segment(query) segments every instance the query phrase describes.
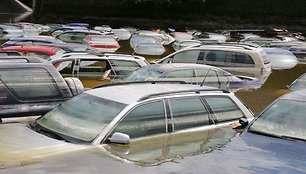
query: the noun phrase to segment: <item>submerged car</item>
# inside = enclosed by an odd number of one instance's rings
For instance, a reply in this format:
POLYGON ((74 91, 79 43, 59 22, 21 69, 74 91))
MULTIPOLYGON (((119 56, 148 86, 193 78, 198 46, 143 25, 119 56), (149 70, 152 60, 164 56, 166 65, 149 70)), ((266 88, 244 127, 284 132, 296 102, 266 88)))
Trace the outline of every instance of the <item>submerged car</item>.
POLYGON ((264 49, 268 56, 272 66, 272 69, 276 69, 280 70, 285 69, 290 69, 294 67, 298 64, 298 60, 293 53, 287 50, 282 49, 278 48, 264 48, 264 49))
POLYGON ((101 52, 108 52, 112 53, 117 51, 120 47, 119 43, 116 41, 114 37, 106 35, 88 35, 84 38, 83 43, 88 45, 88 46, 92 47, 101 52))
POLYGON ((48 62, 41 59, 21 56, 16 57, 1 57, 0 60, 0 109, 0 122, 6 122, 27 120, 29 118, 34 119, 29 116, 39 116, 47 112, 63 102, 83 92, 84 87, 81 82, 75 78, 63 78, 53 66, 48 62))
POLYGON ((63 43, 62 41, 53 37, 49 36, 37 36, 33 37, 27 37, 17 38, 13 38, 3 44, 2 43, 2 47, 15 46, 23 46, 30 45, 47 44, 54 44, 59 43, 59 44, 63 43))
POLYGON ((144 57, 132 55, 118 54, 114 54, 108 53, 97 55, 93 55, 85 53, 70 53, 59 56, 51 56, 51 62, 64 77, 75 77, 81 80, 85 87, 91 88, 103 83, 110 83, 111 80, 116 79, 121 79, 130 73, 141 67, 149 64, 144 57))
POLYGON ((173 47, 175 51, 177 51, 184 48, 191 46, 197 46, 202 45, 202 42, 198 40, 178 40, 180 41, 176 41, 172 44, 172 48, 173 47))
POLYGON ((70 43, 83 43, 84 38, 88 35, 100 35, 104 34, 99 31, 93 30, 71 30, 69 31, 65 31, 55 36, 55 38, 56 38, 63 41, 63 42, 70 43))
POLYGON ((28 56, 32 56, 41 58, 46 60, 50 60, 50 56, 56 55, 60 55, 66 52, 62 49, 57 47, 43 46, 8 46, 10 47, 5 47, 0 49, 0 50, 5 51, 17 51, 22 53, 23 55, 28 56))
MULTIPOLYGON (((33 123, 27 124, 12 124, 2 125, 0 131, 1 139, 0 143, 1 147, 0 152, 1 157, 0 164, 2 171, 20 168, 26 169, 32 165, 48 163, 45 159, 51 156, 54 160, 57 156, 63 159, 70 155, 81 155, 83 159, 93 155, 107 163, 99 162, 99 166, 103 166, 110 174, 117 170, 123 163, 142 172, 144 167, 138 167, 130 163, 141 166, 161 164, 171 160, 180 159, 179 154, 187 155, 198 152, 207 151, 212 147, 220 147, 220 143, 224 144, 229 139, 221 140, 228 132, 222 130, 237 122, 241 119, 252 120, 253 115, 241 101, 232 93, 214 88, 183 84, 163 83, 135 83, 110 85, 86 91, 59 106, 38 119, 33 123), (169 149, 161 152, 164 146, 169 149), (214 139, 212 134, 216 134, 216 138, 214 139), (112 164, 111 168, 105 167, 112 164), (175 149, 183 149, 179 152, 175 149), (18 139, 13 138, 18 135, 18 139)), ((43 166, 39 171, 46 170, 43 166)))
POLYGON ((144 55, 156 55, 154 56, 162 55, 166 50, 162 44, 158 43, 142 43, 138 44, 133 48, 135 53, 137 54, 144 55))
POLYGON ((8 25, 4 24, 0 24, 0 40, 6 40, 12 38, 18 37, 22 37, 23 35, 23 29, 22 31, 21 27, 8 25))
POLYGON ((129 75, 122 80, 127 82, 142 81, 182 81, 193 84, 203 85, 217 87, 217 88, 234 90, 243 89, 247 90, 248 89, 255 89, 261 87, 261 82, 259 79, 248 77, 243 76, 243 77, 236 76, 229 73, 219 68, 207 65, 190 64, 176 63, 170 64, 155 64, 146 66, 138 69, 129 75))

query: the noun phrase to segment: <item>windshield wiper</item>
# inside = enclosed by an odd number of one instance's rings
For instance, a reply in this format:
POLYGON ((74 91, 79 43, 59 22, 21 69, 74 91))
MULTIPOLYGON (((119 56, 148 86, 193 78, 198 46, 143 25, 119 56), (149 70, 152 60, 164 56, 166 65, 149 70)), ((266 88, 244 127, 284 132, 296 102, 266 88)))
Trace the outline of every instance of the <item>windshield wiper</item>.
POLYGON ((29 124, 29 127, 36 132, 40 133, 49 137, 59 140, 63 140, 67 142, 71 142, 69 141, 61 135, 55 132, 45 128, 41 126, 34 122, 35 123, 29 124))
POLYGON ((255 133, 256 134, 263 135, 267 136, 272 137, 283 139, 283 137, 282 136, 270 133, 259 131, 251 129, 249 129, 248 132, 255 133))
POLYGON ((295 137, 284 135, 280 136, 284 139, 295 140, 303 141, 306 142, 306 139, 295 137))

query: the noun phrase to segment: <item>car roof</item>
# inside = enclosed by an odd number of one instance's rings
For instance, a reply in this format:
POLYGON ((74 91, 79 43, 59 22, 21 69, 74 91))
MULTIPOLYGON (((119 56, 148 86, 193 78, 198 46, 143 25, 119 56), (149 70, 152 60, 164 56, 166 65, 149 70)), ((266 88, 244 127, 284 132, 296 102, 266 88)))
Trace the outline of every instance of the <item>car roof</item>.
POLYGON ((41 52, 45 53, 49 55, 53 55, 59 48, 58 47, 44 46, 8 46, 10 47, 5 47, 1 49, 4 50, 11 50, 9 51, 13 50, 20 51, 24 50, 27 51, 32 51, 41 52))
POLYGON ((126 104, 131 104, 136 102, 149 95, 161 93, 165 93, 169 92, 169 93, 178 91, 193 90, 193 91, 200 90, 214 90, 220 92, 218 93, 222 92, 221 90, 216 88, 205 86, 194 85, 186 84, 156 84, 146 83, 140 84, 142 83, 134 83, 136 84, 131 83, 133 84, 128 84, 109 86, 94 89, 86 91, 85 93, 93 95, 98 97, 107 99, 126 104))
POLYGON ((225 71, 221 69, 213 66, 201 64, 182 63, 170 63, 168 64, 151 64, 147 66, 146 66, 142 68, 153 69, 158 69, 164 71, 175 69, 189 68, 193 68, 198 69, 196 68, 205 69, 215 69, 220 71, 224 71, 223 72, 225 71))
POLYGON ((293 55, 293 53, 291 51, 279 48, 263 48, 267 54, 276 54, 289 55, 293 55))
POLYGON ((66 60, 70 59, 81 58, 85 58, 91 59, 89 58, 96 59, 110 59, 127 60, 139 60, 143 59, 144 61, 144 58, 140 56, 129 55, 123 54, 106 54, 96 55, 90 54, 83 52, 81 53, 77 52, 73 52, 71 53, 67 53, 62 55, 61 59, 66 59, 66 60))
POLYGON ((13 38, 9 40, 12 41, 26 41, 30 40, 37 41, 46 41, 44 40, 52 41, 63 42, 51 36, 35 36, 33 37, 23 37, 13 38))
POLYGON ((19 63, 17 64, 27 63, 25 64, 33 63, 37 64, 38 63, 48 64, 53 65, 48 61, 44 60, 40 58, 35 57, 21 56, 1 56, 0 59, 0 66, 5 66, 7 64, 14 64, 19 63), (15 60, 17 61, 14 61, 15 60), (19 60, 21 61, 18 61, 19 60))
POLYGON ((294 91, 286 94, 280 97, 279 99, 283 99, 292 100, 302 101, 306 102, 306 89, 302 89, 300 90, 294 91))

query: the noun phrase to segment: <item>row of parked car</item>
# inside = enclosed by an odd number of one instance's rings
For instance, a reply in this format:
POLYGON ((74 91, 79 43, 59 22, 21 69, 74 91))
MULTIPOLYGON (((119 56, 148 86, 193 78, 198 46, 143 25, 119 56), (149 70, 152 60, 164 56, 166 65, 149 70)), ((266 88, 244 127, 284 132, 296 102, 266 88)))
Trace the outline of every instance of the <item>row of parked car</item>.
MULTIPOLYGON (((0 124, 0 165, 4 173, 22 173, 38 170, 51 173, 65 165, 67 173, 74 172, 75 166, 95 169, 95 172, 117 173, 123 170, 128 170, 134 173, 163 173, 170 169, 181 173, 207 171, 213 172, 218 169, 221 173, 253 173, 267 171, 272 167, 274 172, 305 173, 305 137, 304 114, 305 91, 296 91, 278 99, 254 119, 254 114, 231 92, 241 88, 248 89, 258 88, 265 82, 272 70, 272 61, 269 56, 280 52, 272 50, 270 52, 257 45, 231 43, 194 45, 179 50, 151 64, 142 56, 104 53, 97 52, 89 45, 77 45, 57 40, 65 31, 54 29, 57 33, 55 37, 43 36, 15 38, 3 44, 0 60, 0 118, 3 123, 20 122, 25 115, 37 120, 26 123, 0 124), (52 49, 47 56, 39 56, 37 48, 41 47, 46 49, 52 45, 52 49), (86 163, 98 157, 104 163, 86 163), (71 49, 83 49, 82 53, 71 49), (220 166, 221 160, 227 163, 220 166), (236 72, 235 76, 227 71, 236 72), (144 166, 155 166, 148 169, 144 166), (12 50, 18 48, 25 51, 12 50), (170 161, 178 163, 165 163, 170 161), (272 164, 267 165, 266 160, 272 164)), ((297 64, 297 59, 290 54, 296 62, 290 61, 277 69, 291 68, 297 64)), ((173 38, 183 38, 185 33, 176 32, 173 38)), ((102 30, 109 35, 116 39, 111 32, 102 30)), ((280 55, 287 55, 281 51, 280 55)))

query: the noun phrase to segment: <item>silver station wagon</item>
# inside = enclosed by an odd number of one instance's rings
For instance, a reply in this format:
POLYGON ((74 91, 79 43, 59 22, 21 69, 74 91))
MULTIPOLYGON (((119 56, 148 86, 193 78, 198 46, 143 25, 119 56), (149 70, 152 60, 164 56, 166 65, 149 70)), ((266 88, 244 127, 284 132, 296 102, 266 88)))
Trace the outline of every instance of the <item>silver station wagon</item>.
MULTIPOLYGON (((219 129, 227 127, 242 120, 253 120, 253 115, 243 103, 232 93, 214 88, 202 86, 161 82, 145 82, 143 83, 134 83, 107 85, 102 87, 86 91, 84 93, 69 100, 35 121, 34 123, 28 125, 19 123, 13 124, 5 124, 1 126, 0 133, 1 138, 0 145, 1 146, 0 153, 1 158, 0 163, 1 168, 12 167, 16 165, 26 164, 31 165, 32 160, 44 162, 44 158, 70 152, 77 153, 85 150, 98 148, 101 153, 108 155, 106 159, 110 159, 110 156, 114 157, 114 153, 110 153, 109 148, 114 149, 125 157, 116 156, 112 163, 122 163, 127 155, 134 152, 124 152, 126 148, 143 147, 147 145, 151 146, 164 144, 166 139, 170 140, 168 136, 172 136, 174 142, 183 139, 187 141, 194 136, 200 140, 205 142, 205 135, 211 130, 219 129)), ((140 161, 146 159, 149 155, 143 152, 137 154, 133 161, 140 161)), ((169 160, 167 156, 159 156, 155 160, 165 161, 169 160)), ((117 170, 113 166, 110 170, 117 170)))

